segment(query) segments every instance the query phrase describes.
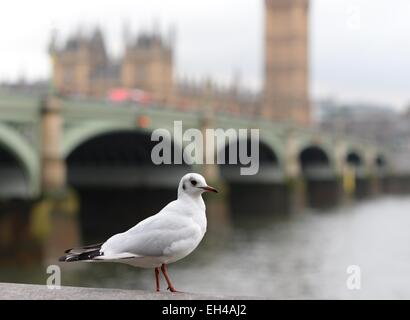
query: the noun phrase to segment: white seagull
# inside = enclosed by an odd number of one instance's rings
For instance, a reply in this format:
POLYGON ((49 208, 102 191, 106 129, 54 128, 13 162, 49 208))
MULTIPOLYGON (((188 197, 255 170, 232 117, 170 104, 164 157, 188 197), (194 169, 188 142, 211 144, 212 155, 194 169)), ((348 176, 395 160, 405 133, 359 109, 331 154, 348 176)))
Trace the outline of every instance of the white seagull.
POLYGON ((168 285, 168 289, 172 292, 176 292, 167 273, 167 264, 175 262, 189 255, 200 243, 206 231, 207 224, 205 204, 201 195, 205 191, 218 192, 215 188, 208 186, 203 176, 195 173, 190 173, 183 176, 179 184, 177 200, 172 201, 156 214, 140 222, 129 230, 122 233, 116 234, 103 243, 65 250, 66 254, 58 260, 68 262, 80 261, 91 262, 118 262, 144 268, 155 268, 156 292, 160 291, 160 268, 163 273, 168 285))

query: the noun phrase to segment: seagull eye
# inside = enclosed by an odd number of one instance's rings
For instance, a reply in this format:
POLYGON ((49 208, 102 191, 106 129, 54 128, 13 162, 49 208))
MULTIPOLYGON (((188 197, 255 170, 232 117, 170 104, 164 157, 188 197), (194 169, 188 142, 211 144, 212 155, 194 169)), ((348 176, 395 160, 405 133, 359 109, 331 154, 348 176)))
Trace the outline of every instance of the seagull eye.
POLYGON ((198 185, 197 184, 197 181, 195 180, 191 180, 191 184, 194 186, 198 185))

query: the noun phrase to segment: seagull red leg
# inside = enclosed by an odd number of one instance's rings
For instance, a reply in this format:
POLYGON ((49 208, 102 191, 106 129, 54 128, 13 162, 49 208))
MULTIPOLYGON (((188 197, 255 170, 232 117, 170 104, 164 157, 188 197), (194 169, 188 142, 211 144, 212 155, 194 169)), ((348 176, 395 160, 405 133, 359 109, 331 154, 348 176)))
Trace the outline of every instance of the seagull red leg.
POLYGON ((168 289, 172 292, 178 292, 174 287, 172 284, 167 272, 167 268, 165 264, 162 264, 161 269, 163 273, 168 285, 168 289))
POLYGON ((160 292, 160 272, 159 267, 156 267, 155 270, 156 286, 156 292, 160 292))

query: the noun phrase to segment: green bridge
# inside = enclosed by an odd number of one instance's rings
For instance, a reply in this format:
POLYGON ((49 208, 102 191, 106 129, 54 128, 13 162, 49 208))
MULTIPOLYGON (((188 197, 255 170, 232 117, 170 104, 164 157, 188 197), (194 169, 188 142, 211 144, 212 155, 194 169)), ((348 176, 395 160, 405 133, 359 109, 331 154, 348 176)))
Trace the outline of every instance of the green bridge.
MULTIPOLYGON (((386 176, 390 170, 387 152, 374 145, 354 139, 326 134, 314 129, 301 128, 291 124, 272 122, 256 118, 241 118, 215 112, 190 112, 152 105, 148 106, 133 104, 114 104, 104 101, 73 99, 67 100, 51 97, 41 99, 35 96, 10 94, 2 92, 0 96, 0 169, 2 178, 0 182, 0 197, 5 198, 34 198, 46 191, 67 185, 160 185, 175 184, 183 173, 192 169, 185 165, 154 166, 150 159, 150 152, 155 143, 150 139, 153 129, 162 128, 174 133, 174 121, 181 120, 184 128, 218 128, 227 129, 260 128, 260 168, 258 174, 251 176, 240 176, 237 166, 215 165, 208 171, 228 183, 284 183, 290 180, 305 179, 328 180, 341 179, 348 173, 353 174, 356 179, 386 176)), ((173 144, 179 149, 188 143, 177 136, 173 144)), ((194 170, 207 171, 196 164, 194 170)), ((225 151, 215 149, 216 153, 225 151)))
POLYGON ((229 224, 234 215, 250 214, 285 213, 305 207, 327 208, 354 197, 365 197, 389 190, 392 179, 396 179, 387 151, 356 139, 329 135, 313 129, 301 128, 290 124, 270 122, 262 119, 239 117, 209 111, 191 112, 153 105, 114 104, 104 101, 18 95, 2 92, 0 96, 0 224, 6 232, 0 243, 0 256, 14 260, 30 258, 54 263, 64 249, 75 245, 100 241, 113 233, 123 231, 136 222, 159 210, 176 196, 176 185, 183 174, 190 171, 202 172, 210 184, 221 190, 217 197, 205 197, 210 229, 229 224), (153 165, 150 154, 157 141, 151 141, 151 133, 158 128, 167 129, 171 135, 174 150, 181 151, 189 144, 175 130, 175 121, 182 121, 182 130, 196 128, 201 133, 210 128, 224 129, 226 144, 205 140, 203 151, 214 155, 223 152, 227 155, 234 141, 236 129, 259 129, 259 170, 256 175, 239 175, 240 166, 223 164, 189 165, 185 164, 153 165))

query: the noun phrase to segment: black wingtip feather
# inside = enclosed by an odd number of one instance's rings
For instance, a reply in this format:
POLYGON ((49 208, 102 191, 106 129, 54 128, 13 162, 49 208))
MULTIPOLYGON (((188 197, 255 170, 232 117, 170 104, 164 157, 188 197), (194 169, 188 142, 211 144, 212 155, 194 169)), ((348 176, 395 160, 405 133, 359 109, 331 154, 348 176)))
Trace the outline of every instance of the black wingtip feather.
POLYGON ((98 248, 97 250, 84 252, 85 253, 75 254, 71 254, 63 256, 59 258, 59 261, 64 262, 71 262, 78 261, 91 260, 96 257, 104 255, 103 254, 98 248))
POLYGON ((64 262, 69 262, 85 260, 91 260, 95 257, 103 255, 104 254, 100 252, 101 247, 103 243, 99 243, 97 244, 89 245, 81 247, 68 249, 64 252, 67 254, 63 256, 58 259, 58 260, 64 262))
POLYGON ((69 262, 78 261, 79 259, 77 255, 66 255, 61 257, 60 256, 59 261, 64 262, 69 262))
POLYGON ((96 249, 100 249, 103 244, 103 242, 99 243, 90 245, 82 246, 83 247, 72 248, 65 250, 65 253, 69 253, 73 250, 77 249, 78 250, 83 250, 96 249))

